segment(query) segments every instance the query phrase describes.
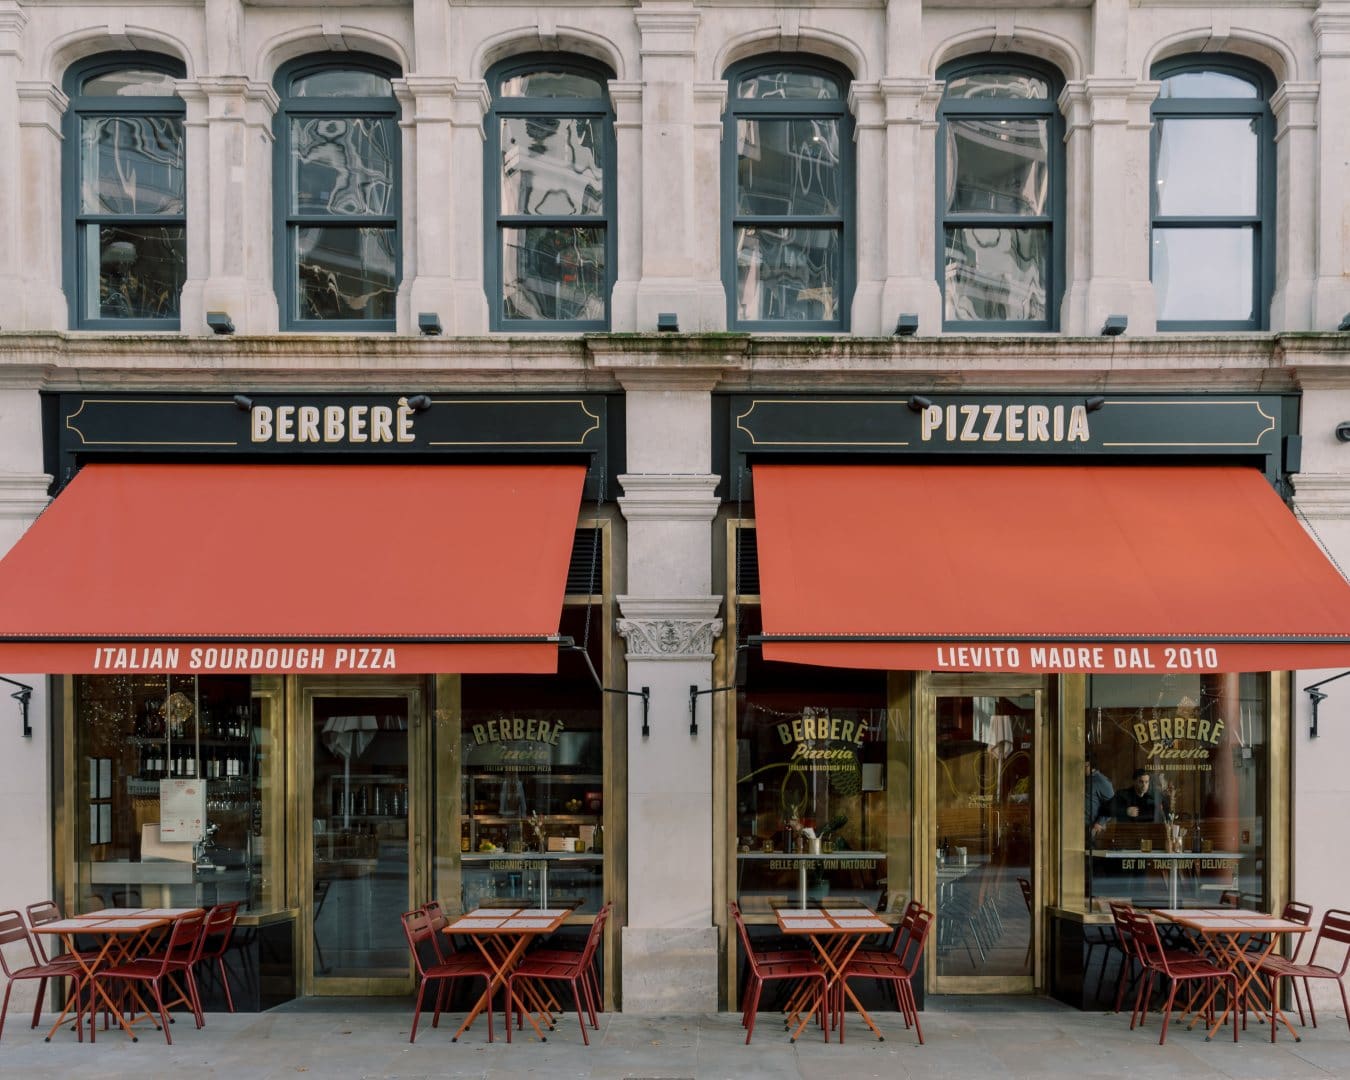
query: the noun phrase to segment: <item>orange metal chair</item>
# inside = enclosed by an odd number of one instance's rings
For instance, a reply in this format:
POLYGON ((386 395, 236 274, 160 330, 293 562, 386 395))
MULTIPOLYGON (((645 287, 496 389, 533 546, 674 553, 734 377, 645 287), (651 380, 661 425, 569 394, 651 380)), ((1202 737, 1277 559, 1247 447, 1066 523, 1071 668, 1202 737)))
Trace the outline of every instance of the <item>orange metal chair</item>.
MULTIPOLYGON (((1329 908, 1324 915, 1318 929, 1307 963, 1298 963, 1291 959, 1269 956, 1259 970, 1269 981, 1269 988, 1273 1001, 1280 979, 1303 980, 1313 1027, 1318 1027, 1309 984, 1311 979, 1333 979, 1338 983, 1349 1026, 1350 1022, 1350 1003, 1347 999, 1344 977, 1350 965, 1350 911, 1329 908), (1324 942, 1343 945, 1347 947, 1338 969, 1316 962, 1324 942)), ((1272 1023, 1272 1042, 1276 1036, 1272 1023)))
POLYGON ((598 1028, 596 1001, 597 986, 593 993, 591 983, 591 967, 608 913, 607 904, 590 928, 584 948, 579 952, 559 950, 551 954, 541 952, 530 954, 511 972, 506 981, 506 1003, 507 1041, 512 1042, 512 1017, 515 1013, 517 1025, 523 1023, 516 999, 515 985, 517 978, 544 982, 566 982, 570 984, 585 1045, 590 1045, 585 1023, 588 1017, 592 1026, 598 1028))
MULTIPOLYGON (((592 951, 592 961, 585 972, 589 985, 594 1012, 603 1014, 603 1002, 598 971, 598 949, 592 951)), ((586 948, 584 944, 581 950, 564 948, 541 948, 527 953, 527 959, 547 960, 566 963, 586 948)), ((612 907, 612 901, 605 901, 595 919, 603 927, 608 918, 612 907)), ((594 924, 587 937, 588 942, 591 933, 599 933, 594 924)))
MULTIPOLYGON (((903 949, 884 960, 859 960, 856 955, 845 968, 840 981, 863 978, 880 980, 891 984, 907 1030, 913 1023, 920 1046, 924 1043, 912 982, 913 976, 920 962, 933 926, 934 914, 920 906, 912 917, 908 932, 903 938, 903 949)), ((841 985, 837 998, 837 1025, 841 1044, 845 1036, 845 1019, 844 996, 841 985)))
POLYGON ((786 980, 806 980, 820 983, 816 993, 816 1007, 825 1038, 828 1042, 829 1018, 825 991, 829 981, 817 961, 800 951, 784 959, 766 959, 767 954, 757 954, 752 945, 740 911, 736 904, 730 903, 729 909, 738 931, 751 973, 743 1004, 743 1026, 747 1027, 746 1044, 751 1041, 759 1002, 765 982, 786 980))
POLYGON ((1 1036, 13 985, 16 981, 39 979, 38 993, 31 1027, 37 1027, 40 1018, 47 980, 51 978, 70 977, 80 970, 70 964, 49 962, 40 956, 28 929, 18 910, 0 912, 0 968, 8 980, 2 1004, 0 1008, 0 1032, 1 1036), (4 955, 3 947, 21 941, 26 944, 32 963, 12 969, 4 955))
MULTIPOLYGON (((1234 1042, 1238 1041, 1238 1014, 1240 1010, 1236 998, 1238 978, 1235 972, 1218 967, 1208 960, 1189 954, 1178 955, 1175 951, 1164 948, 1156 926, 1149 917, 1132 913, 1129 917, 1130 936, 1143 972, 1138 988, 1130 1026, 1132 1031, 1138 1022, 1141 1026, 1148 1009, 1148 1000, 1155 976, 1167 980, 1169 987, 1165 1005, 1159 1044, 1164 1044, 1171 1012, 1179 985, 1183 982, 1203 982, 1217 981, 1232 984, 1228 991, 1232 1017, 1234 1042)), ((1212 1022, 1213 1008, 1212 997, 1206 1012, 1212 1022)))
MULTIPOLYGON (((490 982, 493 972, 486 959, 466 951, 454 953, 447 958, 443 955, 440 928, 433 929, 431 921, 423 910, 419 909, 401 914, 403 930, 419 976, 419 984, 409 1042, 415 1041, 426 989, 430 983, 440 983, 432 1024, 437 1028, 444 998, 443 991, 453 988, 454 982, 460 978, 483 978, 486 984, 490 982), (431 943, 434 960, 428 963, 422 950, 427 943, 431 943)), ((489 1042, 493 1040, 493 1011, 490 1006, 487 1010, 489 1042)))

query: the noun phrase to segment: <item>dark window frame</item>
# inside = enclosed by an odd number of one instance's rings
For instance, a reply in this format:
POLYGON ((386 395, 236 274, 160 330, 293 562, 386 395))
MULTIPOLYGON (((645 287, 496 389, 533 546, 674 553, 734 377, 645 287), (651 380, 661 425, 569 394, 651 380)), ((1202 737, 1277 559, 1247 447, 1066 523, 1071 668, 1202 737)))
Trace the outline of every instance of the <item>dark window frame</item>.
POLYGON ((279 328, 284 332, 352 333, 395 332, 397 317, 356 319, 297 319, 297 290, 293 236, 298 228, 320 226, 393 229, 395 305, 402 285, 403 256, 402 199, 403 170, 400 102, 392 90, 388 97, 332 96, 292 96, 291 87, 299 80, 326 71, 356 71, 374 74, 392 81, 402 76, 396 65, 379 57, 360 53, 324 53, 302 56, 279 67, 273 83, 280 101, 273 121, 273 216, 274 286, 279 306, 279 328), (391 119, 393 142, 390 157, 395 167, 389 213, 378 216, 293 213, 291 209, 290 129, 293 118, 323 116, 391 119))
MULTIPOLYGON (((184 129, 184 213, 174 215, 103 214, 82 212, 80 192, 82 140, 81 129, 83 119, 94 116, 177 116, 186 128, 186 105, 180 96, 85 96, 80 87, 97 77, 124 70, 151 70, 179 80, 186 77, 186 66, 176 58, 163 54, 134 51, 100 54, 70 66, 63 77, 63 89, 70 102, 62 121, 63 152, 61 156, 63 268, 62 279, 67 298, 70 328, 81 330, 118 331, 180 331, 181 317, 158 319, 85 317, 86 299, 85 247, 81 239, 85 226, 104 224, 137 225, 160 224, 187 230, 186 197, 187 169, 186 133, 184 129)), ((183 277, 186 282, 186 247, 185 243, 183 277)))
POLYGON ((597 80, 605 87, 615 76, 603 63, 570 53, 535 52, 511 57, 492 66, 487 74, 491 103, 484 119, 484 225, 485 283, 490 330, 520 333, 596 332, 610 330, 613 294, 617 278, 617 151, 614 108, 607 89, 600 98, 507 96, 501 95, 502 84, 514 78, 542 71, 558 71, 597 80), (501 201, 501 119, 520 117, 550 117, 598 120, 602 130, 603 175, 602 188, 603 214, 559 216, 502 213, 501 201), (605 232, 604 316, 599 319, 524 319, 507 317, 504 311, 502 236, 507 229, 601 227, 605 232))
POLYGON ((776 53, 759 55, 734 64, 727 70, 728 98, 723 123, 721 197, 722 201, 721 258, 723 284, 726 292, 728 328, 733 331, 771 333, 846 333, 850 330, 852 305, 856 283, 857 177, 854 119, 847 102, 853 75, 844 67, 812 54, 776 53), (742 214, 737 211, 737 124, 741 120, 792 120, 835 119, 839 125, 841 189, 838 215, 770 215, 742 214), (839 316, 833 320, 737 319, 737 267, 735 237, 740 226, 771 226, 815 228, 834 227, 840 234, 839 316), (750 76, 777 71, 788 71, 826 78, 838 85, 837 99, 738 99, 736 85, 750 76))
POLYGON ((1008 73, 1039 78, 1047 83, 1047 97, 1043 100, 1020 100, 994 97, 952 101, 945 94, 939 105, 936 147, 935 240, 936 275, 941 297, 944 331, 971 333, 998 332, 1057 333, 1066 277, 1066 181, 1065 122, 1057 102, 1066 80, 1055 66, 1028 56, 976 54, 946 63, 937 71, 937 79, 945 83, 962 76, 983 73, 1008 73), (1040 215, 959 212, 949 213, 945 210, 946 170, 946 148, 949 118, 961 120, 1043 118, 1047 123, 1048 146, 1047 163, 1049 186, 1048 213, 1040 215), (1042 319, 949 319, 946 314, 946 229, 959 227, 1034 228, 1050 232, 1046 288, 1046 317, 1042 319))
POLYGON ((1155 82, 1186 73, 1211 72, 1235 78, 1254 86, 1256 93, 1252 98, 1155 98, 1151 111, 1149 194, 1150 204, 1150 282, 1153 277, 1153 232, 1160 228, 1253 228, 1252 308, 1255 318, 1247 320, 1158 320, 1157 329, 1162 332, 1263 331, 1268 329, 1275 273, 1277 157, 1275 120, 1269 103, 1277 87, 1273 74, 1263 66, 1233 55, 1187 54, 1154 64, 1151 74, 1155 82), (1160 138, 1158 119, 1228 119, 1249 117, 1256 125, 1258 159, 1256 213, 1252 215, 1163 215, 1158 211, 1157 173, 1160 138))

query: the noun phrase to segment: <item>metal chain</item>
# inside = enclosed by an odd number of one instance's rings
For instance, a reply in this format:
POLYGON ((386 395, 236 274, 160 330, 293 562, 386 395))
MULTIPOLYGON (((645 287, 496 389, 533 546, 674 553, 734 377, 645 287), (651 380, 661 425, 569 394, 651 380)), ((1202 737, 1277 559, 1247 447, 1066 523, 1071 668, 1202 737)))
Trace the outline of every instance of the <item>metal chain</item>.
POLYGON ((1316 528, 1296 501, 1292 507, 1296 517, 1301 521, 1314 538, 1323 553, 1344 579, 1350 584, 1350 578, 1316 528))
POLYGON ((596 566, 604 532, 599 525, 600 516, 603 506, 605 487, 605 474, 603 465, 599 467, 596 503, 596 516, 598 537, 593 537, 591 548, 590 568, 588 574, 588 601, 586 606, 582 648, 589 653, 589 635, 594 605, 589 598, 595 596, 595 582, 596 566))

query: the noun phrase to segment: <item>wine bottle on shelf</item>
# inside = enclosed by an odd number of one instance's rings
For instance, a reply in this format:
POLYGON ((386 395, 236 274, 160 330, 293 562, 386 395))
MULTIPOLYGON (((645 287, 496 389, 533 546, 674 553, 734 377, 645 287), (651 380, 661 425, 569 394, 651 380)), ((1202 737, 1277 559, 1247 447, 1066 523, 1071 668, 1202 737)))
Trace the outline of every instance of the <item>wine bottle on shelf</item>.
POLYGON ((192 750, 190 749, 184 754, 183 773, 184 777, 196 777, 196 761, 192 750))

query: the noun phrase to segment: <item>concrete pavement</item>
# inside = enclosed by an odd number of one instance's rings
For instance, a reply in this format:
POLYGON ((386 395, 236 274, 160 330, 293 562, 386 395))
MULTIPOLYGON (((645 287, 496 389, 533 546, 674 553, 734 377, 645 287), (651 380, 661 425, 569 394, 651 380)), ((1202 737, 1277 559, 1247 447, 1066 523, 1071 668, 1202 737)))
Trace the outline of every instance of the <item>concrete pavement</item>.
POLYGON ((920 1047, 894 1012, 878 1015, 887 1040, 878 1043, 855 1018, 843 1046, 811 1037, 791 1046, 771 1013, 762 1014, 750 1047, 735 1014, 662 1017, 606 1013, 590 1047, 583 1047, 574 1014, 565 1014, 548 1041, 487 1042, 482 1020, 457 1045, 449 1040, 455 1026, 433 1029, 425 1016, 416 1044, 408 1044, 411 1002, 379 999, 307 999, 260 1014, 209 1014, 201 1032, 180 1014, 171 1047, 151 1028, 135 1044, 115 1030, 81 1044, 65 1029, 48 1045, 43 1028, 32 1032, 22 1011, 9 1015, 0 1045, 0 1074, 16 1077, 228 1077, 234 1080, 389 1077, 534 1078, 602 1078, 608 1080, 807 1078, 1003 1077, 1084 1078, 1148 1075, 1260 1078, 1350 1077, 1350 1031, 1340 1013, 1319 1015, 1320 1029, 1306 1029, 1301 1044, 1285 1037, 1271 1047, 1266 1027, 1253 1023, 1236 1046, 1228 1038, 1207 1043, 1199 1029, 1170 1028, 1167 1045, 1159 1048, 1156 1016, 1143 1031, 1128 1031, 1128 1015, 1078 1011, 1044 998, 931 997, 922 1018, 927 1045, 920 1047))

